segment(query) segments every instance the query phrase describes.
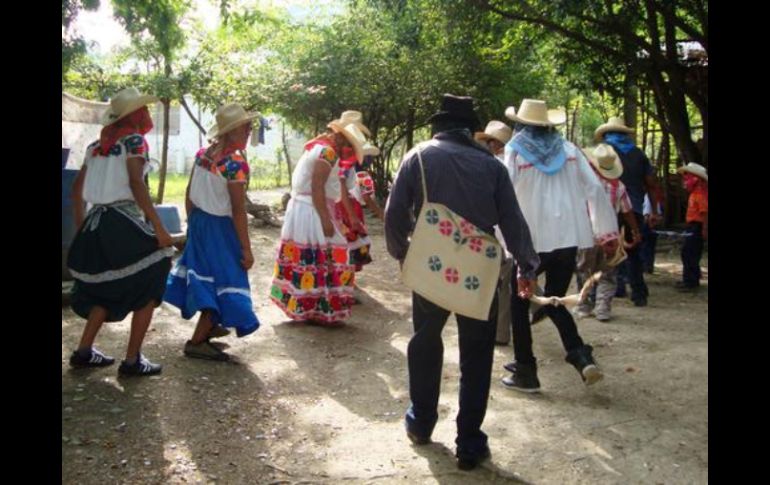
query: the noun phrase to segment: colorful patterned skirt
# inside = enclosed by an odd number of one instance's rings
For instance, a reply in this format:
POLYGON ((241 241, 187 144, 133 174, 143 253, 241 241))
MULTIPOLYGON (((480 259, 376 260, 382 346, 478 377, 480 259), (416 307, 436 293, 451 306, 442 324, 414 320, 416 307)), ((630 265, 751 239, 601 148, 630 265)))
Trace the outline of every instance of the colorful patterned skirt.
MULTIPOLYGON (((341 321, 350 316, 352 306, 354 302, 353 293, 355 270, 350 261, 347 240, 342 236, 340 220, 333 219, 336 234, 330 238, 324 236, 320 217, 315 209, 309 195, 297 195, 289 202, 281 234, 281 242, 276 260, 270 294, 271 300, 283 310, 290 319, 302 321, 311 321, 328 324, 341 321)), ((330 215, 335 215, 333 200, 326 200, 330 215)))
POLYGON ((72 242, 67 262, 69 269, 75 280, 71 302, 72 307, 76 314, 87 319, 93 307, 98 306, 107 309, 107 322, 122 321, 130 312, 142 309, 152 301, 157 307, 162 300, 166 278, 171 267, 171 258, 174 248, 159 248, 153 228, 144 221, 142 212, 133 201, 122 201, 108 205, 98 205, 90 210, 72 242))
POLYGON ((183 319, 191 319, 197 311, 207 310, 211 311, 214 324, 234 328, 238 337, 243 337, 257 330, 260 324, 253 310, 248 274, 241 265, 242 253, 240 244, 232 219, 228 216, 216 216, 195 208, 190 215, 188 222, 188 235, 184 252, 169 276, 164 300, 180 309, 183 319))

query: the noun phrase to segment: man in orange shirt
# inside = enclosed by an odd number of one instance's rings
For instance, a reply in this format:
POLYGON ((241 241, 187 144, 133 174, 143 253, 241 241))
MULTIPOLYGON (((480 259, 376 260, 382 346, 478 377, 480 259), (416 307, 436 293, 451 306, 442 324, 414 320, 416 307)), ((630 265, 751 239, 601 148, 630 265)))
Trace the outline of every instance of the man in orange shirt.
POLYGON ((683 187, 690 193, 688 203, 686 218, 688 236, 682 246, 681 257, 683 265, 683 281, 677 282, 676 287, 683 291, 693 291, 698 288, 701 274, 700 265, 704 241, 708 239, 708 181, 707 170, 701 165, 694 163, 689 163, 677 170, 682 174, 683 187))

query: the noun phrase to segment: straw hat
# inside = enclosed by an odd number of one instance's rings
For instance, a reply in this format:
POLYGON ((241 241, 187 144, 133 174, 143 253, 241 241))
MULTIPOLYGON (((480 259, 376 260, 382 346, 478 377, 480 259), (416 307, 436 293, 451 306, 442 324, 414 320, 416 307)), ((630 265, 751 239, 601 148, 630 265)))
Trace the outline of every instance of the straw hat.
POLYGON ((363 149, 363 155, 366 156, 376 156, 380 154, 380 151, 378 147, 372 144, 371 144, 367 141, 364 146, 363 149))
POLYGON ((340 118, 334 121, 338 123, 343 126, 352 123, 356 125, 362 133, 363 132, 367 137, 371 137, 371 133, 367 126, 364 125, 362 121, 362 114, 358 111, 349 110, 343 112, 340 117, 340 118))
POLYGON ((592 156, 588 157, 593 166, 600 172, 602 176, 608 179, 617 179, 623 174, 623 166, 618 156, 613 147, 605 143, 601 143, 594 148, 592 152, 592 156))
POLYGON ((258 112, 249 113, 241 106, 237 104, 229 104, 220 107, 216 113, 216 123, 210 129, 207 134, 207 138, 211 139, 219 137, 228 132, 242 125, 251 121, 255 118, 259 116, 258 112))
POLYGON ((477 141, 485 141, 491 139, 495 139, 504 145, 511 139, 513 132, 509 126, 503 122, 495 120, 491 120, 487 125, 484 132, 477 132, 474 136, 477 141))
POLYGON ((507 108, 505 114, 508 118, 516 122, 527 125, 542 126, 554 126, 566 123, 566 114, 563 110, 553 109, 547 109, 546 101, 530 99, 524 99, 519 107, 518 111, 512 106, 507 108))
POLYGON ((326 126, 331 129, 336 133, 339 133, 343 135, 353 147, 355 152, 356 157, 359 162, 363 161, 364 155, 364 146, 367 142, 365 136, 358 126, 354 122, 343 126, 335 119, 326 126))
POLYGON ((157 102, 159 100, 156 96, 140 94, 136 88, 131 87, 122 90, 117 93, 111 98, 109 107, 102 116, 101 121, 105 126, 113 123, 139 109, 151 103, 157 102))
POLYGON ((690 173, 699 177, 708 182, 708 177, 706 168, 699 164, 690 162, 684 166, 677 169, 680 174, 684 172, 690 173))
POLYGON ((614 132, 632 134, 636 131, 635 130, 626 126, 625 125, 623 119, 619 117, 611 117, 608 122, 601 125, 595 130, 595 139, 600 142, 604 133, 610 132, 614 132))

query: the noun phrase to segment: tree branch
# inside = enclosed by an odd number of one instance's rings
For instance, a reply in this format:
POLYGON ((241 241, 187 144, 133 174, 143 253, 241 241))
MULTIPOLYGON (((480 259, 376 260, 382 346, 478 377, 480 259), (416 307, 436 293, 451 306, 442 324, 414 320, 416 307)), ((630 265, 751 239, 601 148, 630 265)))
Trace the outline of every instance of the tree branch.
POLYGON ((198 119, 194 116, 185 99, 184 96, 180 96, 179 100, 181 104, 191 119, 204 135, 208 132, 200 123, 198 119))

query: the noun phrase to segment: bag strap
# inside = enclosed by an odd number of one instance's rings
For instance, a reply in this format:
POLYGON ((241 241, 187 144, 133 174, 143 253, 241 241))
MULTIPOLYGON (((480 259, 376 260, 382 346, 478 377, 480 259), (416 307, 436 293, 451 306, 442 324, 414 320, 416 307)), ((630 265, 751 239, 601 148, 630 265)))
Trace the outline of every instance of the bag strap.
MULTIPOLYGON (((418 144, 416 148, 421 174, 421 180, 423 192, 423 208, 428 203, 427 194, 427 190, 425 174, 421 154, 420 146, 418 144)), ((500 244, 495 237, 481 231, 483 234, 472 236, 486 240, 489 242, 493 242, 499 246, 500 244)), ((459 224, 455 221, 450 210, 450 214, 447 215, 455 226, 459 226, 459 224)), ((463 244, 468 237, 466 236, 456 243, 459 245, 463 244)))
POLYGON ((421 179, 423 194, 423 205, 426 205, 428 203, 427 194, 427 190, 426 181, 423 163, 421 156, 421 150, 419 145, 417 145, 416 148, 421 174, 421 179))

